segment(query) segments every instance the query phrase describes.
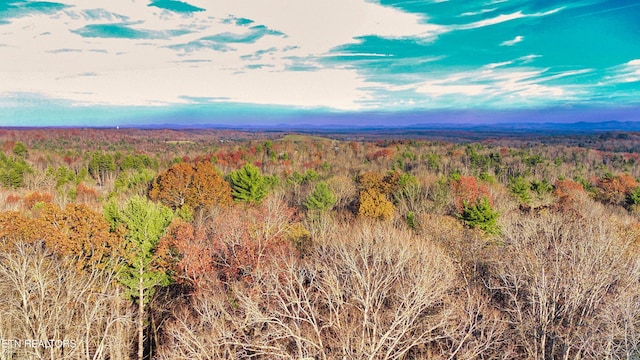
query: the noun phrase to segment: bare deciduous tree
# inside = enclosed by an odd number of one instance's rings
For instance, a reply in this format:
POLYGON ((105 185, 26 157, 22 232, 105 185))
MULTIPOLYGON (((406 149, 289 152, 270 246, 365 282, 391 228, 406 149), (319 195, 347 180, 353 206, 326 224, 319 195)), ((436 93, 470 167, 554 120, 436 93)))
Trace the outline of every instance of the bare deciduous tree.
POLYGON ((640 312, 637 295, 640 270, 635 257, 629 256, 630 239, 622 237, 602 214, 593 210, 598 205, 589 203, 590 213, 586 216, 570 212, 564 213, 546 213, 525 217, 514 217, 514 222, 505 228, 505 247, 500 250, 502 257, 495 261, 493 278, 488 287, 509 319, 513 337, 519 345, 522 357, 534 359, 625 358, 631 353, 637 355, 637 329, 640 312))
POLYGON ((0 333, 4 339, 16 340, 20 343, 3 349, 3 356, 10 358, 57 359, 127 359, 129 356, 131 332, 131 313, 115 284, 113 271, 95 268, 79 271, 72 262, 54 255, 44 249, 41 243, 34 244, 17 244, 14 250, 0 253, 0 291, 3 295, 0 299, 0 333))

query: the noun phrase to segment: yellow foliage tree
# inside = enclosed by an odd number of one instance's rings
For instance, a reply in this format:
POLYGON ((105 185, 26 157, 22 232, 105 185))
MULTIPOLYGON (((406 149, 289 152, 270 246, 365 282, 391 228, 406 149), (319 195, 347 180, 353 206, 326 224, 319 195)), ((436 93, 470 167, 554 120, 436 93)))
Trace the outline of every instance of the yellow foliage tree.
POLYGON ((366 189, 360 193, 359 210, 357 215, 373 218, 384 220, 388 220, 393 217, 394 207, 392 203, 388 200, 384 194, 372 189, 366 189))

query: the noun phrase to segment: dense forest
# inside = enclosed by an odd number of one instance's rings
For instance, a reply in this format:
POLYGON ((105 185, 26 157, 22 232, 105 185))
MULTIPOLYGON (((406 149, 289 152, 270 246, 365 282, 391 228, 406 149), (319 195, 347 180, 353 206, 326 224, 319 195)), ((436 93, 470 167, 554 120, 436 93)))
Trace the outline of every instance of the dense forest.
POLYGON ((402 138, 351 139, 294 134, 202 130, 64 129, 0 129, 0 359, 581 359, 634 359, 640 355, 640 133, 601 133, 532 139, 525 137, 490 137, 473 142, 402 138))

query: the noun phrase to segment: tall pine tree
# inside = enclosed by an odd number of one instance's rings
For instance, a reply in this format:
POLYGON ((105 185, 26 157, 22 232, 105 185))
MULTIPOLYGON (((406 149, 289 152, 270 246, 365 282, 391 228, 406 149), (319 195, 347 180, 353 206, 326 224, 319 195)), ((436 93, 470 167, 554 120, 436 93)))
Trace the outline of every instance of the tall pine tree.
POLYGON ((144 355, 144 327, 146 316, 146 304, 153 293, 155 286, 167 286, 171 281, 170 277, 166 270, 157 266, 157 259, 156 250, 162 236, 169 225, 174 215, 170 209, 160 204, 157 204, 140 197, 132 197, 123 210, 117 210, 114 205, 110 205, 105 208, 105 215, 112 223, 112 228, 124 223, 127 229, 125 237, 125 253, 120 272, 119 280, 128 290, 129 296, 138 303, 138 360, 142 360, 144 355))

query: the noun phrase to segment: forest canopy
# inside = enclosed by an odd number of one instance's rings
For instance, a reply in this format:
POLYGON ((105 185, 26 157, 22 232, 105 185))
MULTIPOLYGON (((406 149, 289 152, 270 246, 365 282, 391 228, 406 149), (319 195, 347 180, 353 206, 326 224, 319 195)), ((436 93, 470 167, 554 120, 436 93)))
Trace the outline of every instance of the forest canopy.
POLYGON ((0 338, 69 340, 59 347, 3 347, 8 358, 129 359, 231 359, 251 357, 261 359, 477 359, 634 358, 640 356, 640 150, 638 134, 625 134, 619 147, 610 147, 609 137, 557 138, 547 142, 509 137, 476 142, 451 142, 414 139, 343 140, 294 134, 282 137, 265 133, 56 129, 52 130, 0 130, 0 338))

